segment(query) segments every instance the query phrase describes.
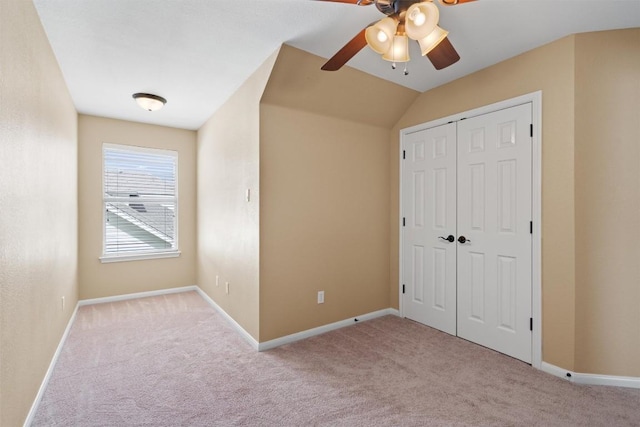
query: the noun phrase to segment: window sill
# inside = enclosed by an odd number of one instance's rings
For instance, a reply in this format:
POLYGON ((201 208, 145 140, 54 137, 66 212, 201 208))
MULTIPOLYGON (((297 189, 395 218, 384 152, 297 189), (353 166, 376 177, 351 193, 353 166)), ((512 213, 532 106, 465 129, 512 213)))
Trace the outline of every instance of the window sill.
POLYGON ((130 261, 145 260, 167 258, 172 258, 179 257, 181 253, 180 251, 172 251, 168 252, 156 252, 136 254, 107 255, 104 255, 99 258, 102 263, 106 263, 123 262, 130 261))

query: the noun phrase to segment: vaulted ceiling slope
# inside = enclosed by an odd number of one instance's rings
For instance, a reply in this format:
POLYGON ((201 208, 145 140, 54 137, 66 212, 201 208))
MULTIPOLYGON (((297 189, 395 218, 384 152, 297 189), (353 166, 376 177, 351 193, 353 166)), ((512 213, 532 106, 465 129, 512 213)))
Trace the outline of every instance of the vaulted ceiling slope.
POLYGON ((303 110, 318 114, 377 126, 389 129, 393 127, 410 105, 418 97, 419 92, 373 76, 352 68, 346 67, 339 72, 328 73, 320 70, 325 59, 284 44, 280 50, 261 101, 262 103, 278 105, 297 110, 303 110))
MULTIPOLYGON (((63 73, 76 107, 81 113, 196 130, 283 42, 325 58, 330 57, 364 27, 383 16, 375 7, 309 0, 192 0, 174 1, 138 0, 33 0, 63 73), (141 110, 131 99, 134 92, 151 92, 167 98, 168 103, 160 112, 151 113, 141 110)), ((444 70, 436 71, 428 60, 421 58, 416 46, 412 47, 409 75, 405 76, 401 69, 394 70, 374 52, 365 47, 347 65, 378 77, 421 92, 443 84, 569 34, 582 32, 635 27, 640 27, 640 0, 479 0, 465 5, 440 8, 440 25, 450 31, 449 38, 463 59, 444 70)))

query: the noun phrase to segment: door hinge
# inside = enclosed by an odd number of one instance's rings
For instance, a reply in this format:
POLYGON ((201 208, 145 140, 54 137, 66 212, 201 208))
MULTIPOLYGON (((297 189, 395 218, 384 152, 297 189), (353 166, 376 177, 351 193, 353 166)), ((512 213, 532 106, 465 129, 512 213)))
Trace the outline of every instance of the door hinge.
POLYGON ((533 124, 530 124, 530 137, 533 137, 533 124))
POLYGON ((403 217, 402 222, 403 228, 406 224, 406 220, 405 217, 403 217))
POLYGON ((405 159, 406 159, 406 152, 407 151, 403 150, 402 158, 405 159))
POLYGON ((405 284, 403 284, 402 287, 402 293, 405 294, 405 284))
POLYGON ((534 233, 533 232, 533 224, 531 220, 530 222, 530 234, 534 233))
POLYGON ((533 331, 533 318, 530 318, 530 331, 533 331))

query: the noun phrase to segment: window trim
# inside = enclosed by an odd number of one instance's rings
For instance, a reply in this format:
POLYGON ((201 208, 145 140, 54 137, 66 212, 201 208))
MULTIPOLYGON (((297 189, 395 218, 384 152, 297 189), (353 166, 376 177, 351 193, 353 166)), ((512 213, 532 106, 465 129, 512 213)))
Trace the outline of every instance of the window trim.
POLYGON ((119 144, 103 142, 101 153, 101 177, 102 183, 101 187, 102 233, 102 242, 101 255, 99 259, 101 263, 125 262, 130 261, 171 258, 179 257, 181 253, 179 246, 179 166, 179 154, 177 150, 163 149, 125 144, 119 144), (137 152, 144 153, 153 153, 173 157, 175 160, 175 179, 176 183, 175 187, 174 230, 174 248, 166 249, 141 250, 121 253, 106 253, 106 237, 105 180, 105 149, 137 152))
POLYGON ((179 257, 181 255, 181 251, 173 249, 161 252, 155 251, 151 251, 147 253, 142 253, 142 252, 118 255, 103 255, 99 258, 102 263, 107 263, 120 262, 142 260, 158 259, 179 257))

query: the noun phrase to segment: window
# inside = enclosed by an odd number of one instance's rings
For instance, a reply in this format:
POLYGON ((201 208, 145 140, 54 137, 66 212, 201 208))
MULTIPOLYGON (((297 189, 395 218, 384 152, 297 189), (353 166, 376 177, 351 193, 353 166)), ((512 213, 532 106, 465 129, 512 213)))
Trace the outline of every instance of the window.
POLYGON ((103 225, 104 239, 102 262, 176 256, 179 255, 177 241, 177 212, 178 208, 177 189, 177 152, 120 145, 103 144, 103 204, 104 220, 103 225))

